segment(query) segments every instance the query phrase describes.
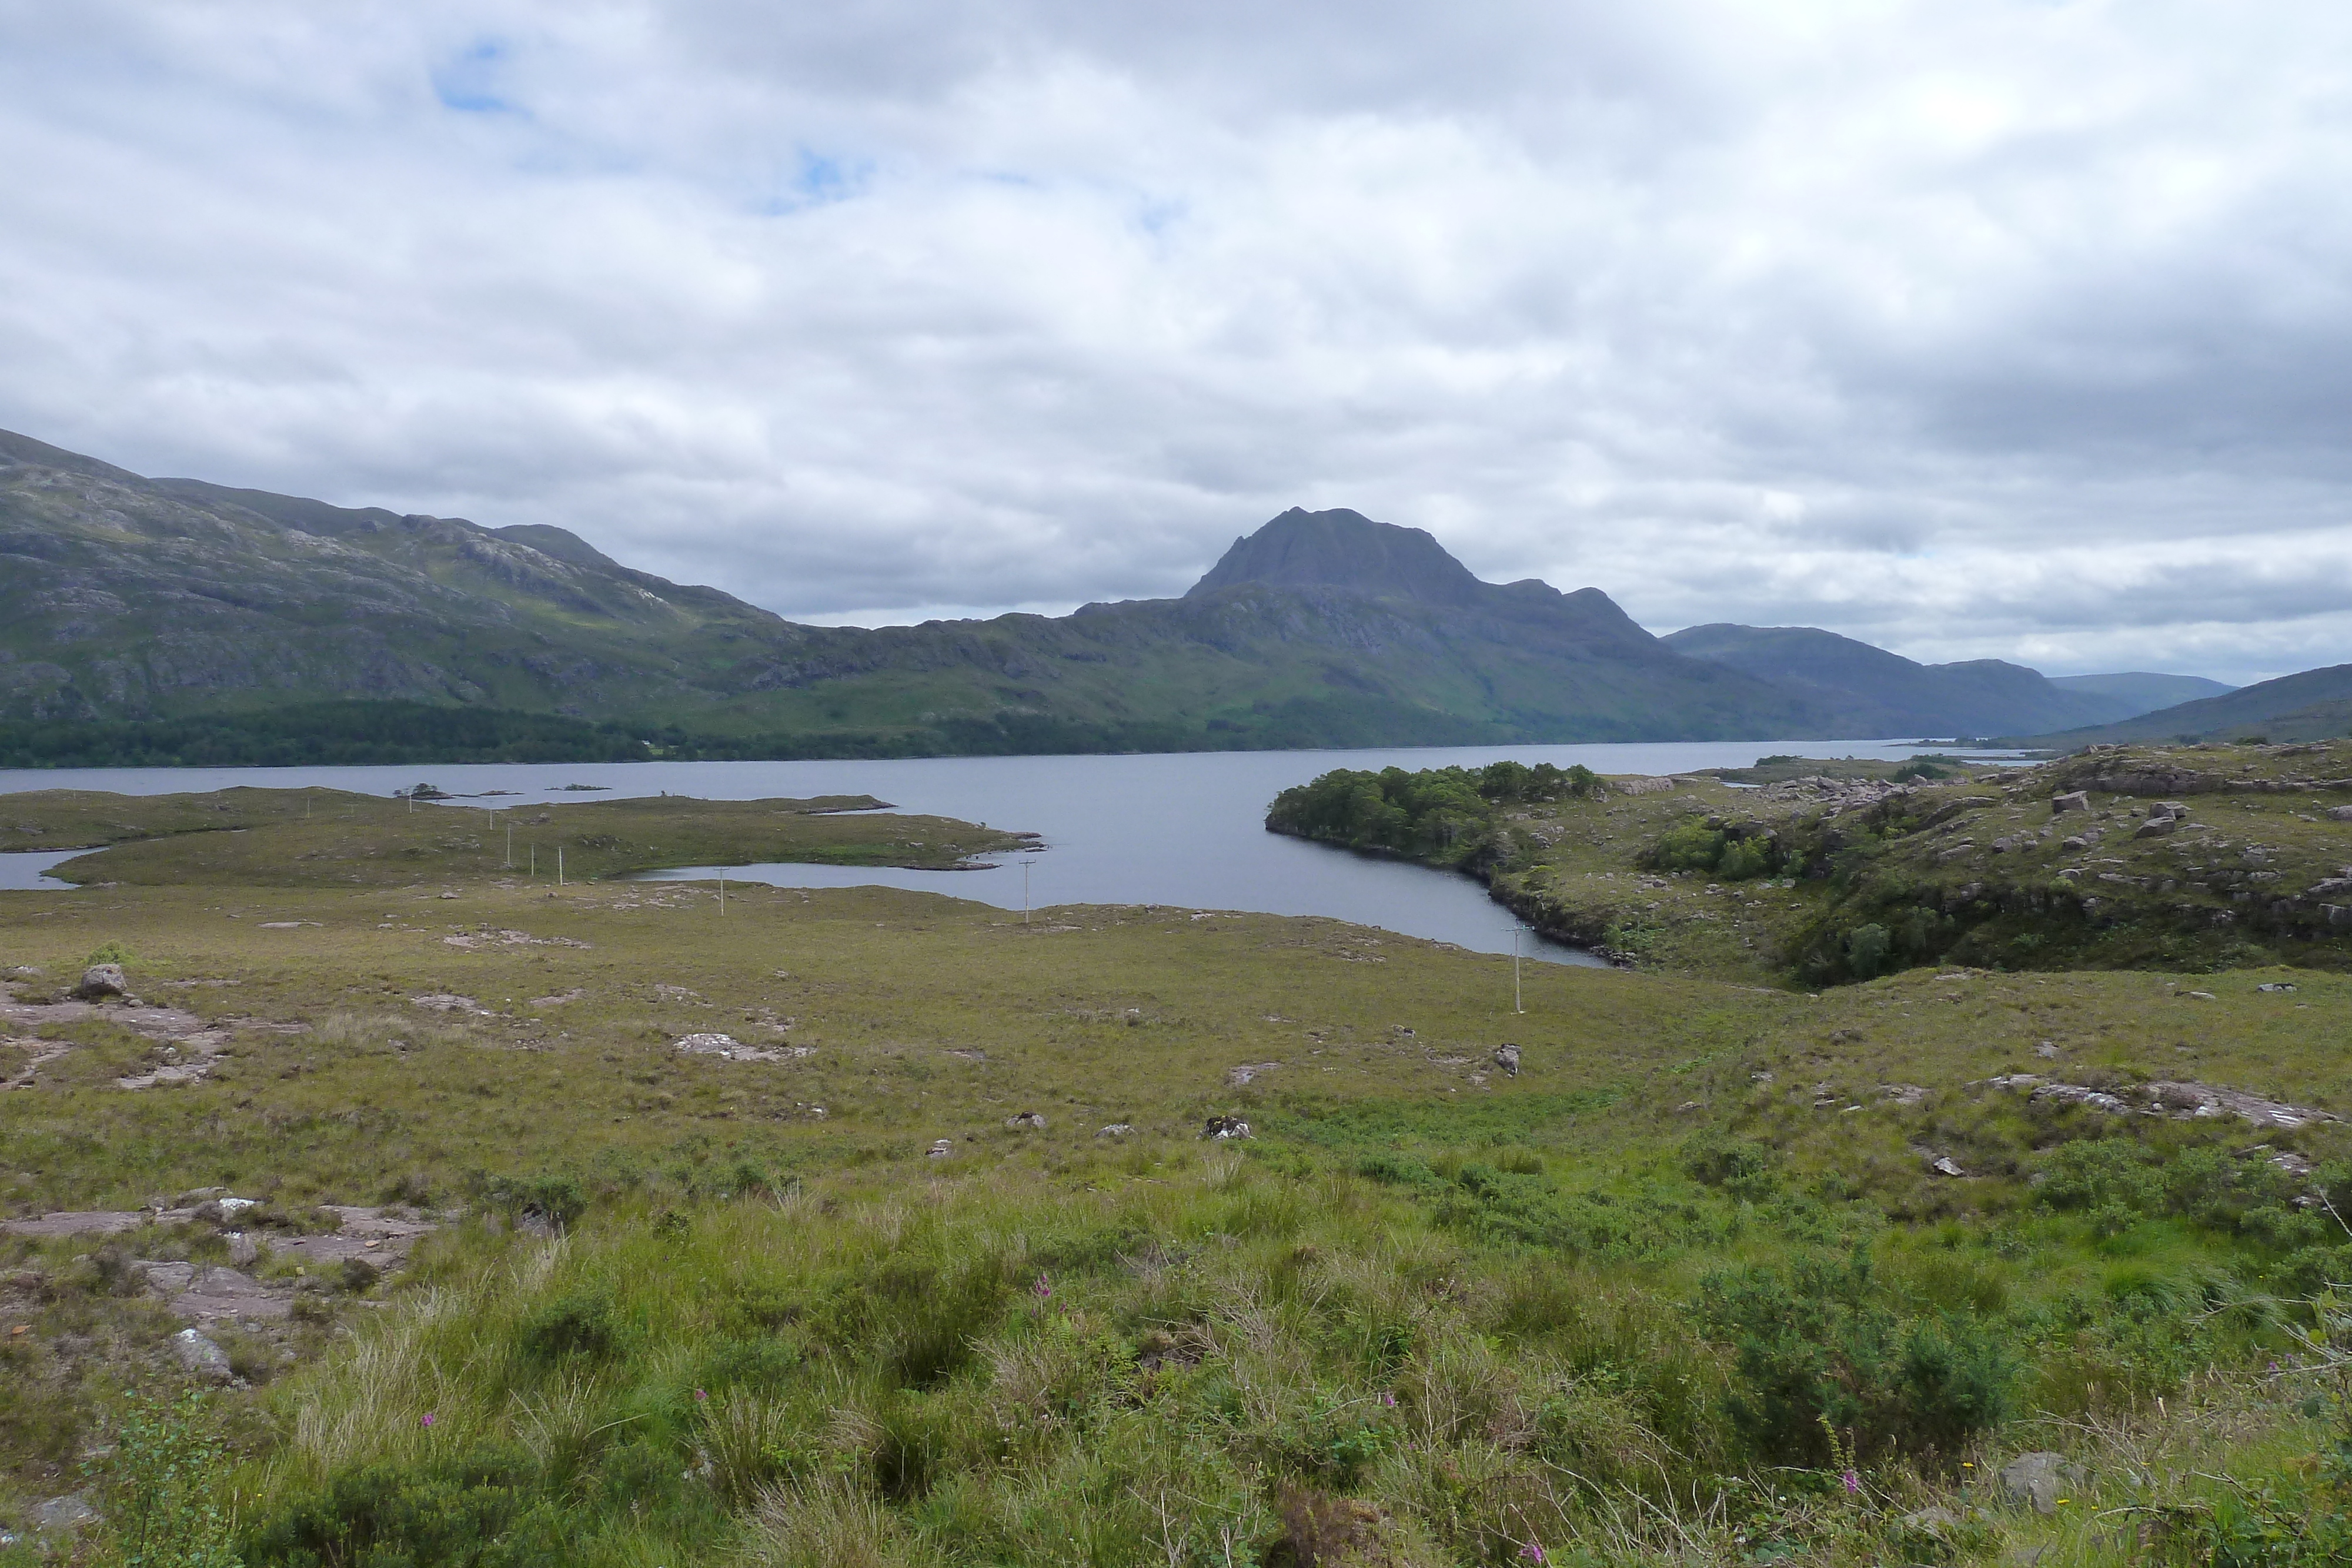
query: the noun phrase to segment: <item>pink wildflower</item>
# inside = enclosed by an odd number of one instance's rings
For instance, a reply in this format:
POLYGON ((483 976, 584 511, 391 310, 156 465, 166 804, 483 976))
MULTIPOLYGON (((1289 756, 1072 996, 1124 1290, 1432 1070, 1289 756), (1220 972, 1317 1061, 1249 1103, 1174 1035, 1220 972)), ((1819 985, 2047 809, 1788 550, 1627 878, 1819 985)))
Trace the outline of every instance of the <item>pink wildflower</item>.
POLYGON ((706 1391, 700 1388, 693 1390, 693 1398, 698 1402, 707 1400, 709 1396, 706 1391))
POLYGON ((1858 1494, 1862 1489, 1860 1479, 1857 1472, 1850 1469, 1843 1471, 1841 1478, 1845 1490, 1849 1496, 1858 1494))
POLYGON ((1539 1564, 1548 1561, 1545 1552, 1539 1544, 1530 1542, 1523 1546, 1518 1553, 1519 1558, 1539 1564))
POLYGON ((1381 1396, 1381 1401, 1384 1407, 1395 1407, 1396 1401, 1392 1392, 1384 1391, 1381 1396))
POLYGON ((435 1425, 436 1418, 433 1413, 425 1413, 421 1418, 421 1424, 424 1427, 430 1428, 435 1425))
POLYGON ((1041 1301, 1050 1297, 1053 1293, 1048 1277, 1042 1271, 1038 1280, 1033 1289, 1034 1292, 1041 1301))

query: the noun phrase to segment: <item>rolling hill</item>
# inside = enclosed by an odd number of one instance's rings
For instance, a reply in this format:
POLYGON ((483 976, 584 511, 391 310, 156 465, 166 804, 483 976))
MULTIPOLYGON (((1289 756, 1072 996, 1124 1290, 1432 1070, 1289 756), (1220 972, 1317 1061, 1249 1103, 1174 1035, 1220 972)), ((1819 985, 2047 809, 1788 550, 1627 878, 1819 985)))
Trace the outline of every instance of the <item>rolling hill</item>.
POLYGON ((1838 735, 1978 736, 2113 722, 2138 710, 2121 694, 2061 685, 2026 667, 1989 659, 1927 666, 1864 643, 1815 628, 1712 624, 1688 628, 1662 639, 1667 646, 1696 658, 1715 662, 1801 693, 1832 714, 1838 735))
POLYGON ((2280 743, 2339 737, 2352 733, 2352 664, 2305 671, 2098 727, 2069 729, 2031 737, 2031 744, 2070 748, 2094 744, 2115 744, 2150 740, 2241 740, 2258 737, 2280 743))
POLYGON ((2223 695, 2235 689, 2224 683, 2200 676, 2132 672, 2125 673, 2049 677, 2051 685, 2064 690, 2113 698, 2131 706, 2133 716, 2205 698, 2223 695))

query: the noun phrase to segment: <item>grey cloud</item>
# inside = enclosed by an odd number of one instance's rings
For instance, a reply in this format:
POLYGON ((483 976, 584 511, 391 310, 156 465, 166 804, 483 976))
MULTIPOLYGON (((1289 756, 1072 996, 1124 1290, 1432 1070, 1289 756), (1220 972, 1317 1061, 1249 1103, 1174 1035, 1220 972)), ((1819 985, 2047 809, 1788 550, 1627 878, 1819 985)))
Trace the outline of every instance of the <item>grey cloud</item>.
POLYGON ((1435 531, 1482 575, 1602 586, 1654 627, 1720 619, 1827 624, 1927 658, 2005 653, 2074 670, 2112 661, 2232 675, 2352 657, 2342 408, 2352 404, 2342 58, 2352 18, 2317 3, 2276 6, 2262 29, 2189 7, 1892 5, 1839 19, 1709 4, 1145 7, 1045 0, 779 7, 737 4, 76 6, 0 1, 0 423, 133 466, 439 513, 571 526, 620 557, 803 616, 1029 605, 1181 591, 1234 536, 1289 504, 1343 505, 1435 531))

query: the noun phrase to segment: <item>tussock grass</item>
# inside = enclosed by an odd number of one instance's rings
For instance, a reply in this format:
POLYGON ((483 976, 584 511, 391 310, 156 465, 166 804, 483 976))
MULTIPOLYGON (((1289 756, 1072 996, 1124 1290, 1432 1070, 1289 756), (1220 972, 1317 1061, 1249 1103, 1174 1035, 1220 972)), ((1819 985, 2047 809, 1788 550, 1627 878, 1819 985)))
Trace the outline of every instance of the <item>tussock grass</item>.
MULTIPOLYGON (((1513 1563, 1538 1545, 1553 1560, 1730 1565, 1779 1552, 1858 1565, 1899 1550, 1987 1563, 2021 1544, 2053 1547, 2058 1563, 2105 1562, 2114 1518, 2210 1521, 2241 1482, 2322 1447, 2340 1394, 2312 1370, 2289 1401, 2259 1360, 2291 1343, 2273 1322, 2248 1322, 2201 1343, 2202 1369, 2180 1374, 2146 1340, 2147 1384, 2074 1414, 2021 1412, 1950 1448, 1875 1448, 1851 1495, 1834 1471, 1748 1440, 1736 1413, 1755 1375, 1738 1342, 1716 1336, 1666 1273, 1581 1266, 1465 1240, 1429 1206, 1333 1172, 1301 1177, 1227 1153, 1185 1175, 1072 1189, 1013 1172, 938 1179, 894 1200, 855 1184, 660 1214, 624 1205, 552 1244, 472 1231, 436 1262, 436 1283, 364 1331, 349 1351, 277 1388, 295 1437, 252 1481, 254 1518, 284 1517, 356 1473, 396 1492, 485 1453, 515 1453, 504 1519, 560 1498, 566 1552, 603 1562, 625 1541, 682 1559, 778 1563, 1513 1563), (1975 1480, 2019 1448, 2046 1444, 2088 1468, 2072 1512, 2042 1520, 1975 1480), (612 1478, 656 1475, 660 1482, 620 1503, 612 1478)), ((1918 1321, 1963 1307, 1923 1300, 1948 1276, 1913 1258, 1875 1300, 1918 1321)), ((2202 1298, 2180 1297, 2082 1321, 2093 1334, 2118 1324, 2200 1326, 2202 1298)), ((2014 1333, 2057 1301, 2036 1296, 1984 1320, 2014 1333)))

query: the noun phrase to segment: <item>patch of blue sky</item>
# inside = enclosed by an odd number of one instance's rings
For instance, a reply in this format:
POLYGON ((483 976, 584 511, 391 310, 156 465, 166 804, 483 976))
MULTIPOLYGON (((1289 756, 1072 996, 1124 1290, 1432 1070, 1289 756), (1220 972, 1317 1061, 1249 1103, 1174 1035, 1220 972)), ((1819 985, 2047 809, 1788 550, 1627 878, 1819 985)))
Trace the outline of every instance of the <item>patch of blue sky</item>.
POLYGON ((873 162, 803 149, 798 151, 796 166, 757 208, 764 215, 783 215, 814 207, 851 200, 866 193, 874 173, 873 162))
POLYGON ((1134 220, 1145 233, 1158 237, 1180 223, 1190 214, 1190 203, 1178 199, 1147 199, 1139 204, 1134 220))
POLYGON ((453 59, 432 70, 431 78, 436 98, 444 107, 462 112, 493 114, 523 114, 523 109, 500 90, 499 82, 511 57, 510 48, 502 39, 481 37, 453 59))

